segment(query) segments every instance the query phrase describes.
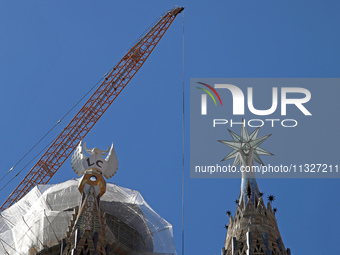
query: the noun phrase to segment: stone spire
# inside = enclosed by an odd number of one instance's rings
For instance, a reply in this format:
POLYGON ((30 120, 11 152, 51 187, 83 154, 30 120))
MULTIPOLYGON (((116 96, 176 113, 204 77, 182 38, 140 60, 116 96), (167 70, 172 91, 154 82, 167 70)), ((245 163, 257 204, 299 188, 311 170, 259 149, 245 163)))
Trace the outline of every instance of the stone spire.
POLYGON ((242 172, 242 177, 240 193, 234 218, 230 214, 229 219, 229 225, 226 226, 227 232, 224 248, 222 248, 222 255, 291 255, 290 250, 285 248, 276 222, 275 213, 269 201, 266 207, 262 197, 263 193, 260 192, 255 177, 255 172, 251 171, 254 165, 254 161, 262 165, 264 164, 258 155, 274 155, 269 152, 259 147, 270 135, 257 138, 259 132, 259 128, 256 129, 249 135, 244 123, 243 124, 240 136, 230 130, 228 130, 232 137, 233 141, 218 140, 222 143, 234 149, 222 161, 235 158, 233 166, 241 165, 241 169, 249 171, 242 172))
POLYGON ((104 212, 100 211, 99 205, 101 196, 106 192, 106 183, 101 173, 93 169, 89 170, 86 170, 84 175, 81 179, 78 187, 79 191, 82 195, 82 199, 79 208, 75 210, 70 226, 65 239, 62 240, 61 249, 61 255, 109 255, 110 245, 106 237, 107 236, 106 232, 107 232, 104 212))
POLYGON ((259 191, 255 176, 255 172, 251 171, 255 161, 260 164, 264 165, 259 155, 273 155, 273 154, 259 147, 270 135, 265 136, 257 138, 258 133, 260 128, 256 129, 249 135, 243 121, 241 132, 241 136, 228 129, 229 132, 233 139, 233 141, 220 140, 218 141, 234 149, 228 155, 221 160, 224 161, 230 159, 235 158, 233 166, 235 167, 241 164, 241 167, 247 171, 242 171, 242 175, 241 190, 239 200, 239 204, 243 203, 246 204, 250 197, 253 204, 256 197, 259 198, 259 191))
POLYGON ((82 197, 79 207, 75 210, 66 238, 61 241, 61 255, 109 255, 111 244, 114 240, 108 240, 107 235, 109 230, 106 224, 105 217, 105 213, 101 212, 100 207, 100 198, 106 191, 106 183, 104 176, 108 179, 114 175, 118 168, 118 160, 113 145, 106 151, 102 151, 97 148, 90 149, 86 149, 86 144, 83 149, 82 141, 80 142, 72 158, 72 168, 79 175, 84 174, 79 182, 78 189, 82 197), (90 154, 87 158, 85 155, 84 150, 90 154), (108 152, 106 159, 101 156, 108 152))

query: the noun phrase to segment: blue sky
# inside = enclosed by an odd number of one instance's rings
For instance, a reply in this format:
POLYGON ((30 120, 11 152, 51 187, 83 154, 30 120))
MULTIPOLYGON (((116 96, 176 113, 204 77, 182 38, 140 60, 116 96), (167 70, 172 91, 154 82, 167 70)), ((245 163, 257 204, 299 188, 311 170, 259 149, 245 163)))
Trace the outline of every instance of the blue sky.
MULTIPOLYGON (((340 5, 338 1, 244 0, 202 1, 122 1, 104 0, 100 1, 1 1, 0 6, 0 69, 1 153, 2 157, 1 170, 4 175, 111 67, 116 64, 145 29, 165 11, 176 5, 185 6, 185 105, 186 109, 185 132, 185 254, 220 254, 226 233, 224 227, 228 220, 224 212, 228 210, 235 212, 234 200, 239 196, 240 179, 189 179, 189 92, 190 78, 241 77, 325 77, 339 77, 339 14, 340 5)), ((120 168, 112 181, 121 186, 139 190, 154 210, 174 225, 174 233, 177 252, 181 255, 182 132, 182 48, 183 14, 176 19, 145 64, 91 131, 85 140, 89 147, 106 148, 109 143, 114 142, 120 164, 120 168)), ((293 254, 334 254, 334 244, 339 240, 340 206, 338 199, 340 179, 259 179, 259 187, 267 194, 275 194, 277 199, 274 203, 278 209, 277 220, 285 246, 291 248, 293 254)), ((324 125, 323 129, 311 127, 300 132, 315 138, 329 140, 328 148, 309 148, 295 153, 307 157, 311 150, 318 150, 327 157, 327 151, 338 152, 339 137, 336 132, 339 128, 339 121, 332 121, 335 115, 324 125), (334 125, 329 132, 329 125, 334 125)), ((63 128, 76 112, 74 111, 62 121, 41 146, 0 183, 1 187, 63 128)), ((68 159, 49 183, 58 183, 75 177, 68 159)), ((293 148, 280 146, 284 140, 273 135, 273 140, 268 139, 263 147, 276 153, 293 148)), ((31 165, 0 193, 3 201, 27 173, 31 165)), ((325 97, 318 103, 332 109, 340 107, 338 101, 331 102, 325 97)))

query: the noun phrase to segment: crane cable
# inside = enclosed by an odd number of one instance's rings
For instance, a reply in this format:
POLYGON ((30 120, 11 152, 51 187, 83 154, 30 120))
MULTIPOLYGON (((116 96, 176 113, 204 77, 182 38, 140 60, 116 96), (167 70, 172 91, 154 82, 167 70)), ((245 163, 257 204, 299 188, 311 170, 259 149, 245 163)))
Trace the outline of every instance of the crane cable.
POLYGON ((184 255, 184 148, 185 148, 184 144, 185 120, 185 115, 184 106, 185 101, 184 96, 185 74, 185 70, 184 66, 185 62, 185 57, 184 52, 185 54, 184 48, 185 50, 184 43, 184 18, 184 10, 183 12, 183 47, 182 51, 183 57, 183 73, 182 98, 182 255, 184 255))
MULTIPOLYGON (((108 73, 112 71, 113 67, 91 88, 85 93, 83 97, 79 99, 77 103, 68 110, 62 117, 43 137, 38 140, 35 145, 31 147, 25 155, 21 157, 17 163, 10 169, 9 170, 0 180, 0 182, 24 159, 36 146, 42 142, 55 127, 61 123, 64 118, 68 116, 73 109, 82 101, 83 101, 86 96, 106 77, 108 73)), ((32 163, 32 161, 36 159, 58 136, 57 136, 53 139, 38 153, 22 168, 21 168, 19 172, 12 177, 0 190, 1 191, 19 175, 28 165, 32 163)))

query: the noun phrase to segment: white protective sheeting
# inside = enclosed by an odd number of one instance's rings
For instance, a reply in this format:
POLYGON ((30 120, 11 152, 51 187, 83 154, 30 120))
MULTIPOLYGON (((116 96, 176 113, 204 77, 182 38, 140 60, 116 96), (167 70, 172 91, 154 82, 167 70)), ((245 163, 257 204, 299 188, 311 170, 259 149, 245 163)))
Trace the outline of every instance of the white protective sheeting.
MULTIPOLYGON (((24 198, 1 213, 0 222, 0 254, 27 255, 35 254, 45 248, 54 246, 59 244, 59 240, 64 238, 72 217, 73 209, 80 204, 81 195, 78 190, 78 180, 70 180, 62 183, 53 185, 37 186, 28 193, 24 198)), ((113 215, 129 226, 137 231, 142 237, 149 248, 148 254, 176 254, 174 242, 172 225, 157 214, 145 201, 139 192, 108 183, 106 192, 100 200, 104 202, 101 205, 106 212, 113 215)))

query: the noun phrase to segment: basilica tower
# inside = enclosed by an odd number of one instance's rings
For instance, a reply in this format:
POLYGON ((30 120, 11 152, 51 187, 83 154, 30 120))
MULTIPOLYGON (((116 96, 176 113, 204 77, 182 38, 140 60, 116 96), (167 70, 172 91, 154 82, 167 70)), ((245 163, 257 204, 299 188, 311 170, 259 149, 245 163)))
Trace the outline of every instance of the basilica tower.
MULTIPOLYGON (((226 225, 227 231, 224 247, 222 249, 222 255, 291 255, 290 249, 286 249, 281 237, 278 227, 275 215, 277 209, 271 207, 271 202, 276 198, 272 195, 267 196, 269 201, 266 207, 263 198, 263 194, 258 187, 255 176, 255 172, 250 171, 248 172, 242 172, 241 188, 239 198, 236 202, 237 206, 234 218, 228 210, 227 214, 229 217, 229 225, 226 225)), ((262 165, 264 164, 258 155, 272 155, 271 153, 259 147, 270 135, 258 138, 259 128, 258 128, 250 134, 243 124, 240 136, 230 130, 228 130, 234 141, 218 140, 222 143, 234 149, 222 161, 235 158, 233 166, 235 167, 240 164, 243 169, 251 170, 254 165, 254 161, 262 165)))

